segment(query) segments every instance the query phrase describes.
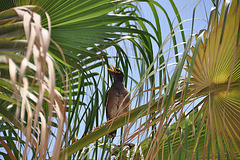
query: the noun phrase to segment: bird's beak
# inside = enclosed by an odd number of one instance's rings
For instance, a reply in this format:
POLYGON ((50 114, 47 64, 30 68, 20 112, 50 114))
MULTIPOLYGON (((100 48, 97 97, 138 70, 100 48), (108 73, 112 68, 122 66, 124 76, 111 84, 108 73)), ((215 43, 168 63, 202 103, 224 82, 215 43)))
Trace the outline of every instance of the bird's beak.
POLYGON ((113 69, 113 70, 108 68, 109 71, 114 73, 118 73, 118 72, 115 67, 111 64, 111 65, 113 69))

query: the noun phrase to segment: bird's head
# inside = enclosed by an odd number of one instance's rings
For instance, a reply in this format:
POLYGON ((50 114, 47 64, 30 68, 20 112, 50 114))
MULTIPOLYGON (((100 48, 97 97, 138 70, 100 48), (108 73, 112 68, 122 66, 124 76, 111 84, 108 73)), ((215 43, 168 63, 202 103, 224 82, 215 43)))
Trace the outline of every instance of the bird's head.
POLYGON ((114 82, 123 82, 124 75, 122 71, 117 68, 115 68, 111 63, 111 65, 113 69, 113 70, 108 68, 108 69, 111 73, 114 79, 114 82))

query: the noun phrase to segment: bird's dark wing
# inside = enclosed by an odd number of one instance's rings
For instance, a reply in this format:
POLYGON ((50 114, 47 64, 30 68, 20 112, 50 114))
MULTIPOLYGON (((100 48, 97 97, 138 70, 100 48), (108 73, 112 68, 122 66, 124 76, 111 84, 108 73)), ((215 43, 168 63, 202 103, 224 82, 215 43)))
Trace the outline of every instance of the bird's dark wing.
POLYGON ((119 94, 118 90, 117 90, 113 87, 111 87, 108 91, 106 97, 106 101, 105 105, 106 105, 107 116, 108 120, 113 118, 117 115, 118 111, 118 106, 120 103, 119 101, 120 97, 119 99, 119 94))
POLYGON ((118 104, 119 102, 118 106, 119 104, 118 112, 119 110, 118 115, 119 115, 123 114, 129 111, 129 105, 130 99, 130 95, 128 95, 128 92, 126 88, 124 87, 125 88, 121 88, 119 91, 119 99, 118 104))

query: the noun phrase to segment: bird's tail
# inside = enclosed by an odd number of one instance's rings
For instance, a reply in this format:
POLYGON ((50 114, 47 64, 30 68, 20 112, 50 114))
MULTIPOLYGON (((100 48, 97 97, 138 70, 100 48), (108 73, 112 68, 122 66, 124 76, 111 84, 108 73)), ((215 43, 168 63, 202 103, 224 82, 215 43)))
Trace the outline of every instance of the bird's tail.
POLYGON ((109 134, 109 138, 110 138, 114 139, 116 136, 116 134, 117 130, 115 130, 110 133, 109 134))

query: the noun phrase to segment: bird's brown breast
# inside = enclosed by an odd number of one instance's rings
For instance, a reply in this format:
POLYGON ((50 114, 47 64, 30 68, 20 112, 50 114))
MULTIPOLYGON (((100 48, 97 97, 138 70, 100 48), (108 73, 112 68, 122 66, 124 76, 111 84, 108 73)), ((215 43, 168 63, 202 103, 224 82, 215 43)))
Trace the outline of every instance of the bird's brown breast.
POLYGON ((108 91, 106 97, 107 116, 108 119, 111 119, 120 115, 127 112, 129 109, 129 107, 130 95, 126 97, 126 96, 128 93, 127 89, 122 85, 124 84, 113 84, 111 88, 108 91))

